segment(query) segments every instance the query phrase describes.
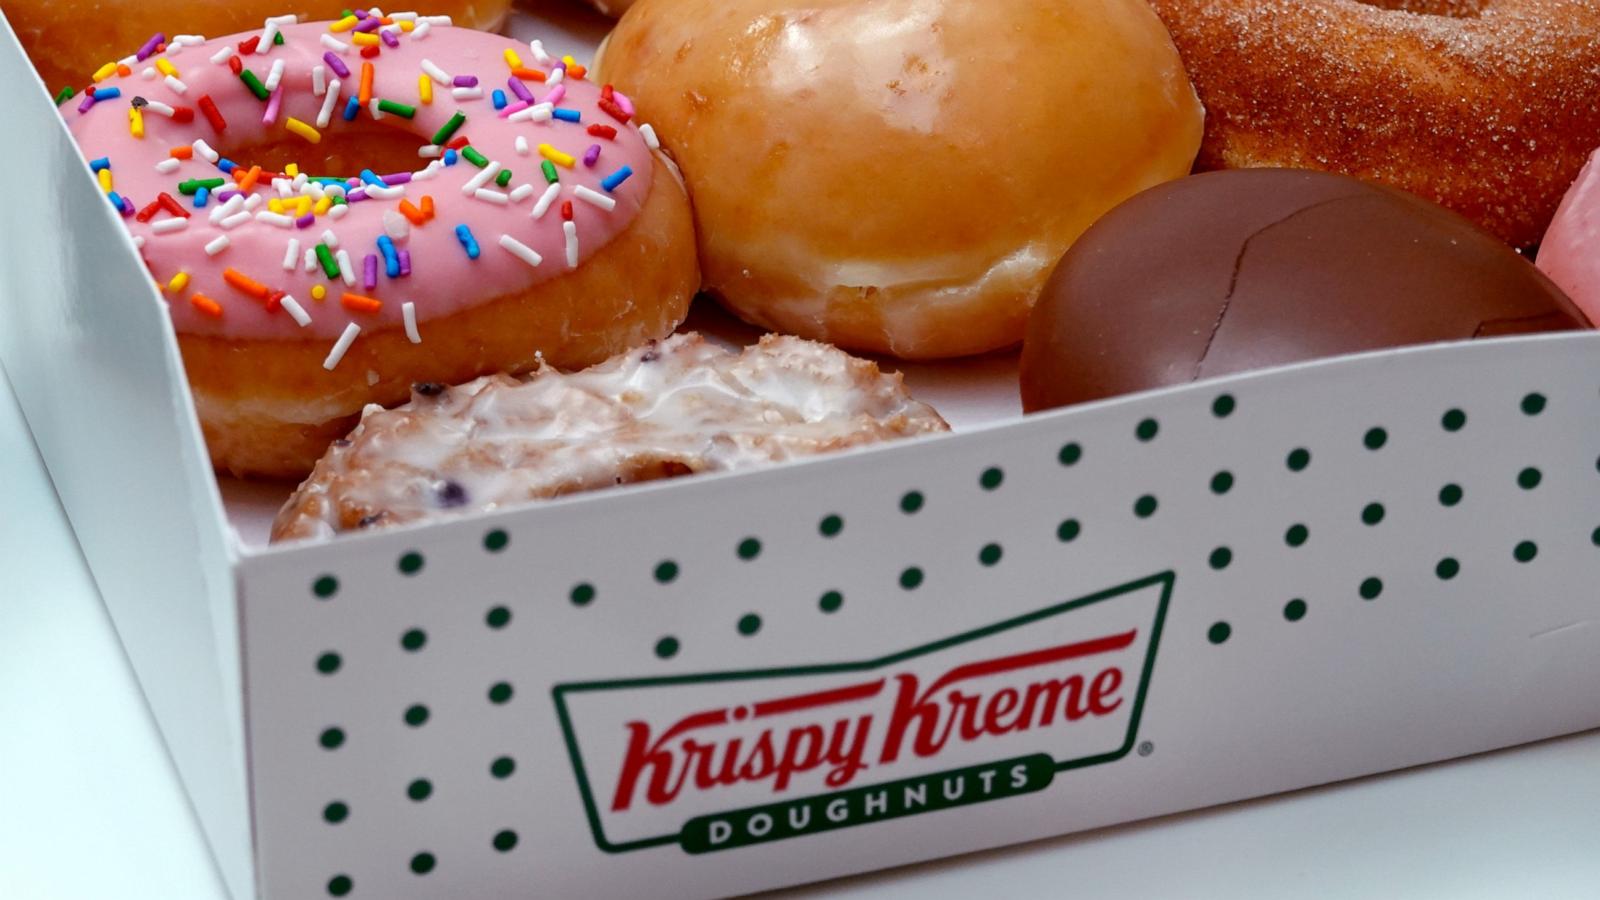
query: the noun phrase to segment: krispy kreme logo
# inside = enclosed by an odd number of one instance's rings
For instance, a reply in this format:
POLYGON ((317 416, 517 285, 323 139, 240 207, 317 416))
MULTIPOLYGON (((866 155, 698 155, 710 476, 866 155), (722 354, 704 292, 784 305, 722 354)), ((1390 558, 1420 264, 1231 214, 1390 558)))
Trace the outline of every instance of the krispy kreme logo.
POLYGON ((706 853, 975 804, 1044 790, 1060 771, 1117 760, 1133 748, 1172 582, 1170 572, 869 661, 790 668, 558 685, 556 705, 595 841, 602 850, 620 852, 676 843, 689 853, 706 853))

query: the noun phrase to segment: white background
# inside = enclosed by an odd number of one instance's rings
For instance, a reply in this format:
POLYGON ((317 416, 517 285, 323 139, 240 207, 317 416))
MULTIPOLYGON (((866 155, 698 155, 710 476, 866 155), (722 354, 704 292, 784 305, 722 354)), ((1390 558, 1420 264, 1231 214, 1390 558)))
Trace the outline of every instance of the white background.
MULTIPOLYGON (((790 892, 792 896, 873 897, 1071 896, 1076 897, 1600 897, 1600 731, 1532 746, 1372 779, 790 892)), ((6 381, 0 378, 0 899, 114 898, 118 900, 210 900, 225 896, 185 800, 6 381)), ((129 510, 129 527, 137 527, 138 510, 129 510)))

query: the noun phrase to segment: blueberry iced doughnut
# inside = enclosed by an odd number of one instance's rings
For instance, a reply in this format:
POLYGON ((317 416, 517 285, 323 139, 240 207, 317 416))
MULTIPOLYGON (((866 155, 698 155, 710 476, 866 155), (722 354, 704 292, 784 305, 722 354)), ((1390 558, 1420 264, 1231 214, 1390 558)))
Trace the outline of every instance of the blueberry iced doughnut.
POLYGON ((888 374, 829 345, 773 334, 738 353, 689 333, 644 346, 582 372, 567 375, 545 368, 524 379, 495 375, 457 386, 416 384, 411 402, 390 411, 373 407, 349 436, 336 442, 276 517, 272 540, 322 538, 346 531, 412 522, 452 513, 480 511, 588 490, 702 472, 737 470, 949 429, 934 409, 910 397, 898 373, 888 374))

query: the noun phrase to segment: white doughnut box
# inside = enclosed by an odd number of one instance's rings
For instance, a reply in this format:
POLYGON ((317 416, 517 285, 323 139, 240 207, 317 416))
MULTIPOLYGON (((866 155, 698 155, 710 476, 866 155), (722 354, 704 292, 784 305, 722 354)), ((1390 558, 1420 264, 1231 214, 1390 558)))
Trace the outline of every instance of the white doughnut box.
MULTIPOLYGON (((262 524, 284 491, 218 482, 208 464, 163 302, 7 28, 0 40, 0 83, 10 84, 7 163, 0 171, 0 356, 232 893, 239 898, 709 896, 773 888, 1125 822, 1428 763, 1600 726, 1600 333, 1568 334, 1429 346, 1286 367, 1021 418, 1009 358, 908 369, 911 385, 955 422, 957 433, 742 474, 658 483, 314 544, 265 547, 262 524)), ((595 24, 576 16, 550 27, 519 15, 512 31, 576 53, 592 46, 595 24)))

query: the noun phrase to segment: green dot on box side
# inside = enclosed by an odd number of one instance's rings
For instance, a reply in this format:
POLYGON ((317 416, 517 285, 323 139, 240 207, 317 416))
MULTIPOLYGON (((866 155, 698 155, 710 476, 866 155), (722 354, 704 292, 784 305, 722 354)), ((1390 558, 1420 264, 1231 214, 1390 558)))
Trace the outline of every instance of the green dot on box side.
POLYGON ((1446 431, 1453 432, 1459 431, 1466 423, 1467 418, 1465 412, 1458 408, 1452 408, 1444 413, 1441 419, 1441 425, 1446 431))
POLYGON ((1594 545, 1600 546, 1600 526, 1597 526, 1591 534, 1591 540, 1594 545))
POLYGON ((348 895, 351 891, 353 887, 353 882, 351 878, 345 875, 337 875, 329 880, 327 884, 327 890, 330 895, 336 897, 342 897, 348 895))
POLYGON ((1304 544, 1308 540, 1309 534, 1309 529, 1305 524, 1296 523, 1287 530, 1284 538, 1286 543, 1291 547, 1298 547, 1304 544))
POLYGON ((843 600, 842 593, 836 590, 829 590, 822 594, 818 602, 820 610, 825 613, 831 613, 835 612, 842 606, 843 600))
POLYGON ((1070 442, 1063 445, 1058 452, 1058 462, 1064 466, 1071 466, 1076 464, 1082 457, 1082 448, 1080 444, 1076 442, 1070 442))
POLYGON ((1435 573, 1438 578, 1442 580, 1449 580, 1455 577, 1460 572, 1460 565, 1458 561, 1451 557, 1445 557, 1438 562, 1435 568, 1435 573))
POLYGON ((514 849, 518 841, 518 837, 515 831, 508 828, 497 833, 492 840, 492 844, 497 851, 504 853, 514 849))
POLYGON ((1537 415, 1541 413, 1545 408, 1546 404, 1546 398, 1543 394, 1536 392, 1531 392, 1523 397, 1520 406, 1523 413, 1530 416, 1537 415))
POLYGON ((346 803, 339 801, 334 801, 329 803, 324 807, 323 814, 324 820, 330 824, 338 824, 343 822, 348 816, 349 812, 349 808, 346 803))
POLYGON ((657 641, 654 647, 654 651, 656 656, 661 659, 667 659, 673 657, 679 652, 680 644, 676 638, 671 636, 664 636, 657 641))
POLYGON ((486 550, 490 552, 498 552, 504 549, 508 545, 509 539, 507 532, 501 529, 495 529, 488 532, 483 539, 483 545, 486 550))
POLYGON ((1232 552, 1230 548, 1223 546, 1215 549, 1211 552, 1208 558, 1208 563, 1213 570, 1221 570, 1226 568, 1231 564, 1232 558, 1232 552))
POLYGON ((414 704, 406 709, 403 718, 406 724, 413 727, 419 727, 427 722, 430 714, 428 708, 422 704, 414 704))
POLYGON ((898 580, 901 587, 907 590, 913 590, 920 586, 924 579, 924 572, 918 567, 913 566, 905 569, 901 572, 898 580))
POLYGON ((762 546, 760 540, 754 537, 747 537, 740 542, 737 548, 737 554, 740 559, 748 561, 756 558, 760 554, 762 546))
POLYGON ((432 792, 432 786, 430 781, 424 778, 418 778, 408 784, 406 794, 412 800, 418 802, 424 801, 430 797, 432 792))
POLYGON ((1157 420, 1153 418, 1145 418, 1138 423, 1135 433, 1138 440, 1142 442, 1147 442, 1153 440, 1159 432, 1159 424, 1157 420))
POLYGON ((1296 622, 1300 620, 1306 615, 1307 609, 1307 603, 1302 599, 1296 598, 1289 601, 1285 606, 1283 612, 1284 617, 1287 621, 1296 622))
POLYGON ((1367 449, 1375 451, 1382 448, 1386 444, 1388 436, 1386 430, 1381 427, 1372 427, 1365 434, 1363 438, 1363 444, 1367 449))
POLYGON ((492 776, 497 779, 503 779, 508 777, 514 773, 515 769, 515 762, 513 758, 509 756, 502 756, 497 758, 491 763, 490 770, 492 776))
POLYGON ((1361 519, 1363 523, 1369 526, 1374 526, 1382 522, 1385 516, 1385 508, 1381 503, 1373 502, 1366 505, 1363 509, 1361 515, 1361 519))
POLYGON ((998 467, 989 467, 980 475, 980 484, 983 489, 992 491, 1000 486, 1004 477, 1002 469, 998 467))
POLYGON ((1537 546, 1532 540, 1525 540, 1518 543, 1513 550, 1513 556, 1519 562, 1524 563, 1532 561, 1536 556, 1538 551, 1537 546))
MULTIPOLYGON (((584 606, 593 601, 596 595, 596 589, 590 583, 585 582, 575 585, 571 590, 569 596, 571 602, 578 606, 584 606)), ((658 565, 658 573, 660 568, 658 565)))
POLYGON ((492 685, 488 692, 488 699, 493 703, 498 704, 502 704, 509 701, 513 695, 513 686, 507 682, 502 681, 492 685))
POLYGON ((342 662, 340 655, 335 652, 330 651, 324 653, 319 656, 316 662, 316 667, 317 671, 323 674, 332 674, 338 671, 342 662))
POLYGON ((1212 492, 1219 495, 1226 494, 1232 487, 1234 483, 1234 476, 1225 469, 1214 474, 1210 482, 1210 488, 1212 492))
POLYGON ((762 622, 761 618, 758 614, 752 613, 747 613, 738 620, 736 627, 738 633, 744 636, 752 636, 760 630, 762 622))
POLYGON ((1525 490, 1531 490, 1537 487, 1542 481, 1542 474, 1538 468, 1534 467, 1526 467, 1520 471, 1517 478, 1517 482, 1520 487, 1525 490))
POLYGON ((919 511, 922 507, 924 503, 924 495, 919 491, 913 490, 905 493, 901 498, 900 503, 900 507, 903 512, 907 514, 913 514, 919 511))
POLYGON ((328 727, 321 732, 319 736, 319 742, 322 747, 329 750, 336 749, 342 745, 345 739, 345 735, 342 729, 335 727, 328 727))
POLYGON ((1212 412, 1215 417, 1220 418, 1225 418, 1232 414, 1236 407, 1236 402, 1234 397, 1230 394, 1224 393, 1215 398, 1212 404, 1212 412))
POLYGON ((312 590, 314 595, 320 599, 329 599, 337 593, 339 586, 338 579, 331 575, 322 575, 313 581, 312 590))
POLYGON ((1140 497, 1136 500, 1133 508, 1136 515, 1140 518, 1147 518, 1154 514, 1158 507, 1158 502, 1156 497, 1147 494, 1140 497))
POLYGON ((424 567, 424 558, 418 551, 411 551, 402 555, 398 562, 398 570, 407 576, 414 575, 424 567))
POLYGON ((1296 448, 1290 452, 1286 458, 1286 465, 1291 471, 1298 472, 1303 471, 1309 464, 1311 460, 1311 456, 1310 451, 1305 448, 1296 448))
POLYGON ((1060 523, 1056 531, 1058 540, 1062 542, 1070 542, 1076 539, 1081 532, 1081 525, 1078 519, 1072 518, 1068 518, 1060 523))
POLYGON ((996 543, 991 543, 986 545, 980 550, 979 557, 980 562, 985 566, 992 566, 998 563, 1002 557, 1003 553, 1002 547, 996 543))
POLYGON ((426 851, 415 854, 410 861, 410 868, 413 873, 420 875, 424 875, 429 873, 435 868, 437 861, 434 855, 426 851))
POLYGON ((655 568, 653 573, 655 580, 659 583, 665 584, 670 583, 676 579, 679 573, 679 568, 677 563, 671 560, 662 560, 655 568))
POLYGON ((507 607, 498 605, 488 610, 485 617, 485 621, 488 626, 493 629, 499 629, 508 624, 511 618, 511 612, 507 607))
POLYGON ((1219 621, 1210 626, 1207 632, 1207 637, 1210 642, 1215 645, 1219 645, 1227 641, 1231 635, 1232 628, 1227 622, 1219 621))
POLYGON ((1361 582, 1359 589, 1359 593, 1362 598, 1366 600, 1372 600, 1378 597, 1382 593, 1383 585, 1381 579, 1374 577, 1369 577, 1361 582))
POLYGON ((839 534, 842 530, 844 524, 842 517, 836 514, 831 514, 824 517, 819 524, 819 532, 825 537, 833 537, 839 534))
POLYGON ((1464 493, 1462 489, 1459 485, 1451 483, 1444 485, 1440 490, 1439 495, 1439 502, 1443 505, 1449 507, 1457 505, 1462 499, 1464 493))
POLYGON ((419 628, 413 628, 405 632, 401 638, 401 646, 406 650, 412 652, 420 650, 426 643, 427 638, 425 632, 419 628))

